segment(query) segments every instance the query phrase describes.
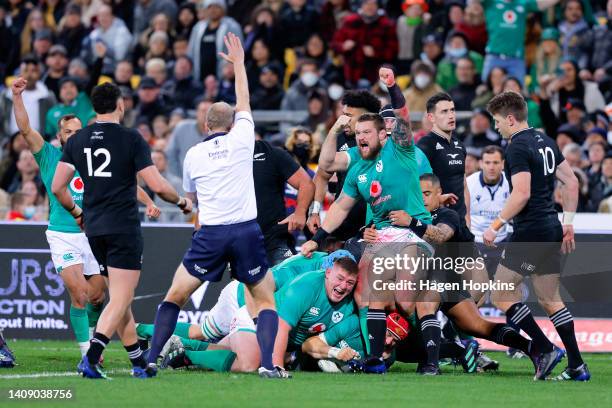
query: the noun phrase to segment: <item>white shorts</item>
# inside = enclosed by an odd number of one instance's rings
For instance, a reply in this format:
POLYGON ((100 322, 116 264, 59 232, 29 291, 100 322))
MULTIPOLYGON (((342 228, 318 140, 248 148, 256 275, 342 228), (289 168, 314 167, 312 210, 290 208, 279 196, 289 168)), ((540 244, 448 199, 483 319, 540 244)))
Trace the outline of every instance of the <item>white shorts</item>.
POLYGON ((87 238, 84 233, 69 233, 47 230, 46 235, 51 251, 51 257, 57 273, 60 274, 63 269, 74 265, 83 264, 83 274, 88 276, 100 274, 100 268, 92 252, 87 238))
POLYGON ((200 327, 205 337, 209 337, 212 335, 217 335, 217 337, 223 337, 229 334, 232 320, 239 308, 238 305, 237 293, 240 282, 236 280, 233 280, 224 287, 221 292, 216 303, 206 316, 205 320, 200 327))
POLYGON ((239 308, 234 315, 231 321, 230 330, 229 335, 241 331, 256 333, 256 326, 247 309, 246 305, 239 308))
POLYGON ((390 226, 377 231, 378 236, 377 243, 401 242, 402 243, 414 243, 427 252, 432 256, 435 252, 432 246, 424 240, 416 235, 413 231, 407 228, 401 228, 390 226))

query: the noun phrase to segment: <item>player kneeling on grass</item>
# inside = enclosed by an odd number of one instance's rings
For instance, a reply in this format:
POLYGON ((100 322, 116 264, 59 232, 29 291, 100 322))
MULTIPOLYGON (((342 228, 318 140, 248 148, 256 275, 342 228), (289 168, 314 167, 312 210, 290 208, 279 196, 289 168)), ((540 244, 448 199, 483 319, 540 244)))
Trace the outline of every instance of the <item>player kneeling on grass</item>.
MULTIPOLYGON (((324 271, 313 271, 298 277, 275 293, 275 299, 280 320, 274 355, 274 364, 280 367, 284 366, 285 352, 299 349, 306 339, 340 323, 355 312, 352 295, 357 279, 358 271, 357 264, 349 258, 340 258, 334 262, 332 266, 324 271)), ((177 354, 170 353, 167 359, 170 367, 176 368, 187 365, 197 365, 214 370, 214 365, 224 367, 221 371, 250 372, 257 370, 260 358, 256 335, 256 324, 246 306, 242 306, 233 318, 229 335, 216 345, 210 345, 206 351, 202 352, 187 351, 177 354), (210 364, 209 357, 213 356, 214 351, 214 362, 210 364), (223 358, 224 364, 215 364, 223 358)))

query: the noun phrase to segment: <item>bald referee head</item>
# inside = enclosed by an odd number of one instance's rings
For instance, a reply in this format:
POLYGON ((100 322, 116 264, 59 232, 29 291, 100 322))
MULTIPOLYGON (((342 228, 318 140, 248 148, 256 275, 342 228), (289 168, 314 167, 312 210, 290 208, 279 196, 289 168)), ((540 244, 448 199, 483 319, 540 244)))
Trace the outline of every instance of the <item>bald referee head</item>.
POLYGON ((211 133, 222 132, 228 132, 232 127, 234 120, 234 109, 230 105, 225 102, 217 102, 212 104, 208 110, 207 117, 207 127, 211 133))

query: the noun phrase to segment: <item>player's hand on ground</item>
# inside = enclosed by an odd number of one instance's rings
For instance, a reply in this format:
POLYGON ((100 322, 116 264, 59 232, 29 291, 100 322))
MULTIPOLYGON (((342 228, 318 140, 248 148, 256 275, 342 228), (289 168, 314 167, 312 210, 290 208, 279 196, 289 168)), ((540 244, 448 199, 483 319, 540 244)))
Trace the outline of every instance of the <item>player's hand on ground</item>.
POLYGON ((393 211, 389 212, 389 218, 392 224, 392 225, 408 227, 409 226, 412 219, 412 217, 403 210, 395 210, 397 211, 393 211))
POLYGON ((301 252, 304 257, 309 258, 313 255, 311 254, 318 249, 318 244, 314 241, 311 240, 306 242, 301 246, 301 252))
POLYGON ((351 360, 355 358, 358 358, 359 354, 356 351, 349 347, 343 347, 339 352, 337 358, 338 360, 347 361, 351 360))
POLYGON ((487 228, 484 232, 483 235, 483 241, 486 246, 492 247, 496 247, 495 243, 494 242, 496 238, 497 234, 498 233, 491 228, 487 228))
POLYGON ((306 223, 306 217, 303 215, 299 215, 294 212, 294 213, 290 215, 277 224, 287 224, 289 232, 297 231, 301 231, 304 227, 306 223))
POLYGON ((573 225, 563 225, 563 234, 562 247, 561 249, 563 254, 569 254, 575 250, 575 241, 573 225))
POLYGON ((393 70, 389 68, 385 67, 381 67, 379 70, 379 78, 388 88, 391 87, 395 84, 395 79, 393 70))
POLYGON ((378 238, 378 234, 377 231, 374 226, 370 226, 372 227, 366 227, 363 231, 363 240, 369 243, 373 243, 376 242, 378 238))
POLYGON ((320 215, 317 213, 313 213, 308 217, 307 224, 309 230, 312 234, 316 233, 317 229, 320 228, 321 224, 320 215))
POLYGON ((146 216, 150 219, 156 219, 160 217, 161 211, 155 204, 151 203, 146 206, 146 216))
POLYGON ((444 206, 456 205, 458 198, 455 194, 451 193, 447 193, 449 194, 441 194, 440 197, 440 204, 444 206))
POLYGON ((13 95, 20 95, 25 89, 27 85, 27 81, 26 79, 22 77, 17 77, 13 82, 11 86, 11 90, 13 95))
POLYGON ((227 49, 227 54, 219 51, 219 55, 225 60, 234 64, 244 64, 244 50, 241 43, 239 38, 233 33, 229 32, 224 38, 224 42, 227 49))

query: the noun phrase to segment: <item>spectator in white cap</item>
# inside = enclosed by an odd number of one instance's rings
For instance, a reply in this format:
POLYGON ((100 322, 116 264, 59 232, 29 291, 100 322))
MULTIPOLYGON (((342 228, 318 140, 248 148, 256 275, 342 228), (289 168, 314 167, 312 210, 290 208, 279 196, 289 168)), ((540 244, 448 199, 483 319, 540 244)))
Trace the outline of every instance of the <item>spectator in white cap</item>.
POLYGON ((199 22, 195 25, 191 33, 188 50, 188 54, 194 64, 194 78, 198 81, 202 81, 211 74, 218 78, 222 78, 222 59, 218 57, 218 52, 226 51, 223 41, 224 36, 229 32, 234 33, 242 42, 243 40, 241 27, 233 18, 225 16, 226 10, 226 4, 224 0, 204 0, 201 5, 206 11, 206 19, 199 22))

